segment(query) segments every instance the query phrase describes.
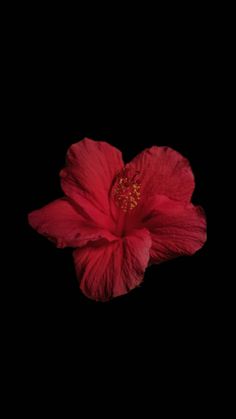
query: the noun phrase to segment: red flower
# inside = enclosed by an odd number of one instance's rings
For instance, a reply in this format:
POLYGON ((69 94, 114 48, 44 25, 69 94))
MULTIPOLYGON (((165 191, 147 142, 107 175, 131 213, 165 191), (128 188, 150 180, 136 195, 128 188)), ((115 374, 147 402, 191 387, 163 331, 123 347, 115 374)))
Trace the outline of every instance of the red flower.
POLYGON ((73 255, 77 275, 81 289, 85 295, 92 299, 104 301, 126 293, 137 286, 142 282, 145 270, 149 264, 157 263, 174 258, 180 255, 191 255, 201 248, 206 240, 206 223, 203 210, 191 204, 191 198, 194 188, 194 178, 188 161, 177 152, 167 147, 152 147, 144 151, 125 166, 123 162, 121 152, 105 142, 96 142, 87 138, 70 146, 67 155, 67 165, 60 173, 62 188, 66 196, 51 203, 29 214, 29 224, 61 248, 68 246, 75 248, 73 255))

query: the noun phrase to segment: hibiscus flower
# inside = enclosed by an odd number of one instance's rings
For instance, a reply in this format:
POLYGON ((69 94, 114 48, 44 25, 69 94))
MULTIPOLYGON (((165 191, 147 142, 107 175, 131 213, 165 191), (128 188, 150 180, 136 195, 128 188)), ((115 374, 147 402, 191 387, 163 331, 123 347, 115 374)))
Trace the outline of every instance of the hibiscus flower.
POLYGON ((65 196, 29 214, 29 223, 38 232, 54 242, 58 248, 72 247, 76 273, 82 292, 89 298, 100 301, 106 301, 126 293, 139 285, 143 280, 145 269, 151 264, 157 264, 181 255, 191 255, 201 248, 206 240, 206 222, 204 213, 201 207, 191 204, 191 198, 194 188, 194 178, 188 160, 171 148, 154 146, 143 151, 128 164, 124 164, 121 151, 105 142, 98 142, 86 138, 72 145, 68 150, 65 168, 60 171, 61 185, 65 196))

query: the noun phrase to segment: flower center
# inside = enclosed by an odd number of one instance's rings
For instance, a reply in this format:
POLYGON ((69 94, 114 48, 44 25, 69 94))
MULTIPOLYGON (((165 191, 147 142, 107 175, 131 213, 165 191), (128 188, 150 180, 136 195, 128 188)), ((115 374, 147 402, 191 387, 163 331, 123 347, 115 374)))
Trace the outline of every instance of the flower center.
POLYGON ((125 169, 117 176, 115 183, 113 187, 113 195, 116 206, 125 212, 132 210, 137 206, 140 198, 141 192, 140 194, 141 184, 137 178, 138 174, 137 172, 132 176, 128 175, 125 169))

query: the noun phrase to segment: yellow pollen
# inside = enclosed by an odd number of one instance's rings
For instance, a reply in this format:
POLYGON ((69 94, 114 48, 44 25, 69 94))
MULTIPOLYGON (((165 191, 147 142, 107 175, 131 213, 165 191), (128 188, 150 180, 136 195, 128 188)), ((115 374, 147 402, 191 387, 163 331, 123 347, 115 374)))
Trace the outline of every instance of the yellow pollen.
POLYGON ((136 179, 136 175, 130 178, 125 174, 123 173, 118 176, 113 189, 113 194, 114 200, 116 204, 122 211, 126 212, 133 209, 137 206, 141 196, 140 189, 141 187, 140 182, 136 179))

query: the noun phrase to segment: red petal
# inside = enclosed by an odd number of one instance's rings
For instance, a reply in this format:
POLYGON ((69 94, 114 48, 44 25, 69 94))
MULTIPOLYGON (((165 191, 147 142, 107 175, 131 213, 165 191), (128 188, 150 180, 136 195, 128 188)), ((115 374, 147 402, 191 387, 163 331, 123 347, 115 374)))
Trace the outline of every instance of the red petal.
POLYGON ((113 180, 116 175, 124 166, 121 152, 114 147, 104 142, 98 142, 85 138, 85 139, 72 145, 69 149, 67 155, 67 166, 60 172, 62 188, 66 195, 75 201, 77 205, 89 215, 91 219, 95 218, 99 220, 102 211, 104 217, 110 215, 109 198, 109 194, 113 180))
POLYGON ((206 220, 205 215, 201 207, 196 207, 191 204, 183 204, 179 202, 171 200, 164 196, 157 196, 147 205, 148 211, 139 223, 150 231, 152 239, 152 247, 150 253, 151 263, 159 263, 165 260, 171 259, 181 255, 191 255, 193 254, 202 247, 206 240, 206 220))
POLYGON ((29 214, 29 222, 32 227, 38 231, 38 232, 54 242, 60 248, 68 246, 75 247, 83 246, 90 241, 100 240, 102 239, 111 241, 116 239, 110 232, 102 229, 84 219, 70 203, 65 199, 59 199, 29 214))
POLYGON ((133 159, 127 166, 133 173, 138 172, 141 183, 141 199, 144 195, 148 196, 156 194, 162 194, 174 199, 189 202, 191 198, 194 188, 194 178, 191 168, 187 159, 177 152, 170 148, 153 146, 149 149, 146 149, 133 159))
POLYGON ((140 284, 143 278, 144 272, 148 264, 149 258, 149 252, 151 244, 150 234, 145 229, 136 231, 131 235, 112 243, 97 247, 92 245, 74 251, 74 258, 77 276, 80 283, 80 287, 84 294, 88 297, 95 300, 106 301, 112 298, 126 293, 140 284))

